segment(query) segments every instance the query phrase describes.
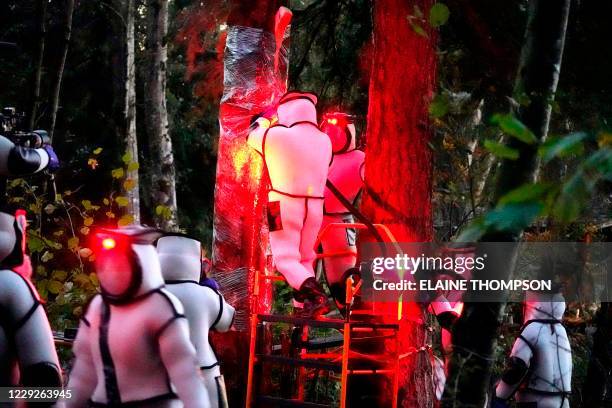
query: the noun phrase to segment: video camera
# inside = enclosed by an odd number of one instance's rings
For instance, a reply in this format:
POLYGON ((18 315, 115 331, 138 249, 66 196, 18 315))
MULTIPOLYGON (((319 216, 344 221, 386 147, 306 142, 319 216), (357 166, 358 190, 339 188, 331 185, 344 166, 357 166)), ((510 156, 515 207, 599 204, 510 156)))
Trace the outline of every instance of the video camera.
POLYGON ((9 139, 15 144, 23 147, 36 148, 41 148, 42 146, 50 144, 50 139, 47 131, 43 130, 26 131, 24 125, 25 119, 25 115, 23 112, 19 112, 13 107, 3 107, 0 113, 0 135, 1 135, 9 139))

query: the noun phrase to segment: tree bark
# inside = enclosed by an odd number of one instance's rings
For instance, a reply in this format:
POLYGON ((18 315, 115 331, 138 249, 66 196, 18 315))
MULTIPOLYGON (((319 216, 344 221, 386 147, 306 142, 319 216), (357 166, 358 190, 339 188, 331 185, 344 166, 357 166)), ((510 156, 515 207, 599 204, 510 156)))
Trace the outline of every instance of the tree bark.
MULTIPOLYGON (((534 134, 541 143, 547 135, 553 101, 558 83, 570 5, 570 0, 535 0, 530 3, 528 22, 514 91, 529 96, 530 103, 517 109, 516 115, 534 134)), ((453 353, 443 401, 443 407, 483 407, 490 385, 492 364, 500 322, 506 303, 466 303, 463 313, 453 328, 453 353)), ((516 160, 501 160, 494 191, 494 203, 510 191, 537 178, 538 172, 537 144, 526 144, 514 138, 508 141, 509 146, 519 151, 520 157, 516 160)), ((502 232, 486 234, 482 242, 517 242, 521 237, 521 233, 502 232)), ((515 266, 510 261, 504 272, 507 278, 515 266)), ((479 272, 475 271, 473 279, 482 278, 479 272)), ((496 276, 503 277, 499 270, 496 276)), ((488 274, 485 268, 484 277, 488 274)), ((469 290, 466 299, 470 297, 469 290)))
POLYGON ((175 178, 176 172, 171 137, 169 133, 168 115, 166 101, 167 47, 168 17, 168 0, 148 0, 146 4, 147 20, 146 55, 147 59, 145 76, 146 82, 144 89, 145 111, 145 120, 150 149, 151 196, 154 208, 154 221, 157 227, 170 231, 178 230, 175 178))
MULTIPOLYGON (((429 121, 428 106, 436 86, 436 48, 437 36, 434 30, 428 30, 426 21, 416 21, 427 32, 426 36, 418 34, 407 18, 413 14, 416 6, 427 16, 434 0, 387 0, 374 2, 373 17, 374 54, 370 79, 365 173, 366 187, 362 205, 363 211, 373 222, 387 225, 399 242, 430 242, 433 237, 431 197, 432 193, 432 154, 429 143, 432 133, 429 121)), ((400 405, 406 407, 422 407, 433 406, 434 397, 429 354, 426 347, 421 351, 412 353, 401 368, 400 405)), ((404 352, 426 346, 426 334, 423 312, 415 304, 404 306, 404 319, 401 324, 401 347, 404 352)), ((362 394, 368 389, 367 380, 353 377, 349 392, 350 400, 356 404, 364 401, 373 402, 362 394)))
POLYGON ((33 81, 32 104, 29 120, 29 129, 33 130, 37 123, 38 110, 40 102, 41 83, 42 77, 46 37, 46 22, 47 8, 48 0, 38 0, 36 4, 37 22, 38 35, 39 37, 37 51, 36 67, 33 76, 33 81))
POLYGON ((224 90, 219 113, 220 133, 216 175, 213 244, 213 274, 221 286, 227 299, 236 308, 235 331, 214 337, 215 348, 224 364, 224 372, 232 406, 243 406, 246 388, 249 336, 249 319, 252 311, 267 312, 271 305, 269 286, 260 295, 258 305, 253 300, 254 274, 267 268, 265 252, 268 240, 268 228, 263 216, 267 200, 263 164, 259 155, 246 144, 246 137, 252 116, 262 111, 285 91, 286 68, 277 73, 273 71, 274 31, 274 17, 278 8, 286 2, 279 0, 232 0, 230 4, 230 13, 228 17, 228 35, 224 58, 224 90))
POLYGON ((49 132, 50 139, 53 140, 55 130, 57 115, 59 107, 59 103, 61 87, 65 66, 69 48, 72 31, 72 22, 75 5, 75 0, 65 0, 65 20, 63 29, 64 33, 62 40, 62 50, 58 67, 55 78, 51 104, 51 122, 49 132))

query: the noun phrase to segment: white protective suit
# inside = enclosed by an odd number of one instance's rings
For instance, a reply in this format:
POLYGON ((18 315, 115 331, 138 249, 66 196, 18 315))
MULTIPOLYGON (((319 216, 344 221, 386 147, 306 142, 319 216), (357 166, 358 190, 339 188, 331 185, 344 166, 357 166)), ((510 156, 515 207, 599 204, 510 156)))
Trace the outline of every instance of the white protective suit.
POLYGON ((133 406, 173 408, 185 407, 194 408, 207 407, 209 399, 200 377, 194 348, 189 339, 189 329, 182 306, 177 298, 165 289, 157 253, 152 243, 161 235, 159 231, 140 227, 131 227, 123 229, 99 231, 96 235, 96 269, 100 282, 102 294, 93 298, 82 319, 73 349, 76 358, 67 387, 72 390, 72 398, 66 401, 66 407, 111 407, 133 406))
POLYGON ((207 407, 214 408, 223 408, 228 406, 225 388, 219 362, 209 341, 209 331, 214 330, 220 332, 228 331, 232 325, 235 309, 225 301, 222 295, 215 289, 208 286, 204 286, 199 283, 202 272, 201 247, 201 242, 185 236, 175 235, 169 235, 160 238, 157 243, 157 247, 163 276, 167 286, 167 290, 176 296, 183 304, 185 315, 189 323, 191 341, 195 347, 203 380, 208 392, 209 401, 207 407))
POLYGON ((25 237, 26 219, 24 210, 0 212, 0 387, 24 386, 33 387, 62 387, 61 370, 54 344, 51 329, 37 291, 27 278, 14 271, 26 261, 25 250, 25 237))
POLYGON ((278 124, 268 128, 263 125, 267 120, 262 118, 258 120, 259 126, 249 134, 248 143, 262 155, 271 183, 271 188, 268 194, 268 222, 270 229, 270 244, 275 266, 293 288, 299 289, 306 279, 315 277, 313 264, 316 257, 314 245, 322 222, 324 190, 331 158, 331 144, 328 136, 319 130, 317 123, 316 96, 308 93, 290 92, 281 98, 277 107, 278 124))
POLYGON ((566 305, 562 295, 539 294, 528 292, 524 307, 524 321, 521 333, 514 343, 510 356, 509 365, 496 388, 496 397, 503 400, 507 400, 514 396, 518 406, 523 404, 539 408, 568 408, 571 389, 572 359, 570 344, 562 320, 566 305))
MULTIPOLYGON (((325 115, 320 127, 322 131, 328 135, 332 144, 332 161, 329 168, 328 181, 351 203, 355 202, 363 186, 364 166, 365 153, 356 149, 356 134, 355 125, 349 120, 347 115, 339 113, 325 115)), ((357 257, 356 238, 356 229, 332 228, 320 239, 324 253, 342 253, 353 252, 349 254, 324 258, 325 273, 329 286, 338 285, 344 286, 345 272, 355 266, 357 257)), ((354 223, 354 217, 330 189, 327 185, 324 194, 324 215, 321 229, 332 223, 354 223)))
POLYGON ((44 169, 48 166, 50 159, 49 153, 44 148, 30 148, 17 146, 10 140, 4 136, 0 136, 0 176, 15 176, 27 174, 32 174, 40 171, 44 169))

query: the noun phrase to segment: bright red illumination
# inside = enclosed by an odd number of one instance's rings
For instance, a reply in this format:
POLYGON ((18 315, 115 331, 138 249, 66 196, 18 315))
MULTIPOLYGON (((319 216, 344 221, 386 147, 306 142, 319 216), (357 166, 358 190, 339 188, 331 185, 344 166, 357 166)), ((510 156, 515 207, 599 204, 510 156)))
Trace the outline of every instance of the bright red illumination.
POLYGON ((116 241, 112 238, 105 238, 102 242, 102 247, 107 250, 108 250, 112 249, 116 247, 116 241))
POLYGON ((338 121, 336 118, 330 118, 329 120, 328 118, 328 123, 330 123, 332 125, 337 125, 338 121))

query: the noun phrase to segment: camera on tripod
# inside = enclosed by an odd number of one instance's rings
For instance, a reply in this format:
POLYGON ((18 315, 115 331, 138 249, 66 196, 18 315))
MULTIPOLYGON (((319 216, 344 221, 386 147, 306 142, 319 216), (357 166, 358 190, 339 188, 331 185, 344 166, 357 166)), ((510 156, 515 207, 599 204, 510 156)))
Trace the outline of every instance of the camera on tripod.
POLYGON ((25 120, 25 115, 23 112, 19 112, 13 107, 3 107, 0 113, 0 135, 1 135, 9 139, 15 144, 23 147, 36 148, 41 148, 42 146, 50 144, 50 139, 46 130, 37 130, 31 131, 25 130, 24 124, 25 120))

